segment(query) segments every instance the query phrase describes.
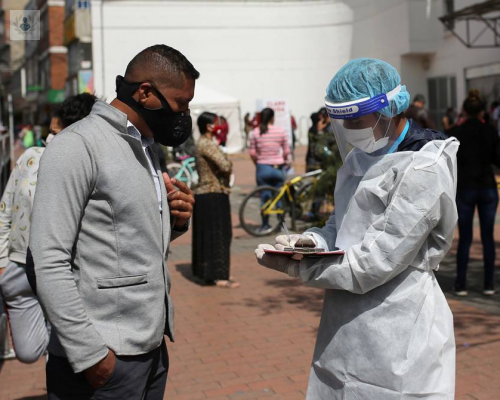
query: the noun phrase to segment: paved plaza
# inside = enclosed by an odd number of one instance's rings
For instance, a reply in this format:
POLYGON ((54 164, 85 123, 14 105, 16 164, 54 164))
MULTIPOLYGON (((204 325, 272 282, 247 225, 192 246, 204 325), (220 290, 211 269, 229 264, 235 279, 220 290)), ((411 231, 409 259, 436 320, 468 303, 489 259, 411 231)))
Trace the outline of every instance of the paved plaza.
MULTIPOLYGON (((241 288, 233 290, 200 285, 192 278, 190 261, 191 257, 190 233, 172 243, 169 265, 173 283, 172 294, 176 309, 176 342, 167 344, 170 357, 170 370, 165 398, 171 400, 226 399, 304 399, 312 354, 322 308, 323 291, 302 287, 298 282, 284 275, 261 267, 256 263, 253 251, 258 243, 272 242, 273 237, 259 239, 251 237, 239 227, 237 213, 239 202, 255 185, 254 168, 247 154, 232 156, 236 177, 236 186, 231 196, 233 212, 232 276, 241 284, 241 288)), ((457 381, 456 400, 500 400, 500 294, 487 299, 482 296, 482 249, 479 242, 479 232, 475 231, 476 241, 471 255, 470 296, 461 300, 451 293, 454 276, 454 249, 447 257, 436 274, 447 296, 454 314, 457 349, 457 381)), ((45 399, 44 359, 32 365, 23 365, 13 359, 0 364, 0 400, 45 399)), ((297 149, 295 171, 303 171, 304 147, 297 149)), ((496 229, 497 241, 500 245, 500 230, 496 229)), ((500 289, 500 270, 496 277, 500 289)))

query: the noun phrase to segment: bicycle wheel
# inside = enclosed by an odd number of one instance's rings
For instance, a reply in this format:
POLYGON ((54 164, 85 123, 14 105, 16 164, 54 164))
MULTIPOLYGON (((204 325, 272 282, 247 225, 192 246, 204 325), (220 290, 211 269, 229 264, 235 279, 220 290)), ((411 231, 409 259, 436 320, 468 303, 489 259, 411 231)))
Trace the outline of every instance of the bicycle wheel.
POLYGON ((190 172, 182 165, 178 163, 172 163, 167 165, 167 172, 170 178, 174 178, 180 181, 185 183, 189 188, 192 184, 192 180, 190 172))
POLYGON ((239 216, 241 227, 249 234, 257 237, 269 235, 280 228, 281 221, 285 218, 289 208, 288 203, 284 196, 278 201, 274 207, 270 208, 273 201, 279 193, 279 189, 269 186, 261 186, 256 189, 246 196, 240 207, 239 216))

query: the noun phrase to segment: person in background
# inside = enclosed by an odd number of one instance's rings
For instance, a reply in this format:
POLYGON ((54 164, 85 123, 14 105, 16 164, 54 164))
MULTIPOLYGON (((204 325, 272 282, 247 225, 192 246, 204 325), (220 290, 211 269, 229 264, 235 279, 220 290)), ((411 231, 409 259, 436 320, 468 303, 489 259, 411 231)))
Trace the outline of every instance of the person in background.
POLYGON ((196 161, 196 166, 199 176, 199 183, 194 191, 195 195, 195 203, 193 211, 193 219, 192 262, 193 274, 207 284, 214 284, 218 287, 227 288, 237 288, 240 284, 230 279, 230 248, 232 236, 231 213, 229 198, 229 180, 232 169, 232 164, 222 150, 214 141, 214 129, 218 121, 217 115, 209 112, 204 112, 198 118, 197 123, 201 137, 197 142, 195 155, 196 161))
MULTIPOLYGON (((24 363, 32 363, 38 360, 46 351, 49 341, 50 328, 46 322, 38 300, 28 282, 26 271, 26 261, 30 230, 31 213, 37 182, 37 176, 40 160, 45 149, 41 147, 30 147, 18 158, 0 203, 0 290, 4 299, 9 316, 14 347, 17 358, 24 363)), ((92 94, 81 94, 66 99, 56 110, 50 124, 51 136, 56 135, 64 128, 85 117, 89 114, 96 99, 92 94)))
MULTIPOLYGON (((264 108, 260 115, 260 126, 252 131, 250 141, 250 156, 256 167, 256 180, 258 186, 269 185, 277 188, 283 185, 286 174, 285 170, 286 166, 290 164, 291 151, 286 132, 281 128, 273 125, 274 121, 274 111, 270 108, 264 108)), ((262 216, 262 224, 261 229, 265 230, 269 229, 268 216, 262 216)), ((271 192, 264 192, 261 199, 263 205, 270 197, 271 192)))
POLYGON ((226 118, 222 116, 218 116, 215 122, 214 123, 214 127, 213 134, 219 145, 225 148, 226 146, 227 138, 229 131, 229 125, 226 118))
POLYGON ((494 281, 495 261, 495 250, 494 231, 496 211, 499 199, 496 180, 492 165, 500 167, 500 139, 492 126, 482 122, 485 106, 481 98, 473 94, 466 98, 463 104, 465 122, 447 132, 449 136, 456 137, 461 143, 457 156, 458 162, 458 182, 456 199, 458 214, 459 242, 457 252, 457 276, 455 284, 455 292, 459 297, 468 295, 467 284, 467 272, 470 249, 473 239, 473 224, 475 209, 478 208, 484 263, 484 283, 483 294, 489 296, 495 293, 494 281))
POLYGON ((247 112, 244 117, 244 122, 245 142, 245 149, 249 147, 248 146, 249 135, 253 128, 252 124, 252 120, 250 116, 250 113, 247 112))
POLYGON ((292 153, 295 149, 297 140, 296 136, 297 124, 294 116, 292 114, 291 116, 291 121, 292 139, 292 153))
POLYGON ((492 124, 497 131, 497 132, 500 136, 500 100, 496 102, 493 103, 496 103, 494 107, 491 108, 493 108, 492 115, 492 124))
POLYGON ((412 119, 423 128, 428 129, 436 129, 436 125, 430 116, 429 111, 425 107, 425 98, 422 94, 418 94, 414 96, 413 102, 408 108, 405 112, 405 118, 412 119))
MULTIPOLYGON (((459 126, 463 124, 468 118, 464 109, 462 108, 457 118, 456 125, 457 126, 459 126)), ((473 88, 468 91, 467 99, 468 98, 477 98, 482 100, 482 98, 479 90, 473 88)), ((484 114, 484 112, 480 122, 485 123, 484 114)))
POLYGON ((321 138, 324 133, 325 129, 329 123, 325 119, 320 112, 313 112, 310 117, 312 124, 309 130, 308 135, 308 147, 306 157, 306 172, 316 170, 321 168, 321 162, 323 158, 320 153, 322 152, 320 141, 321 138))
POLYGON ((34 137, 34 146, 36 146, 40 147, 43 145, 42 138, 42 126, 38 125, 36 125, 33 127, 34 137))
POLYGON ((35 145, 35 138, 33 130, 31 124, 27 124, 21 131, 19 136, 22 140, 23 148, 27 149, 35 145))
POLYGON ((317 144, 318 137, 321 133, 318 126, 320 121, 319 114, 318 112, 313 112, 310 117, 311 121, 311 126, 308 132, 308 147, 306 155, 306 172, 312 171, 320 167, 319 159, 318 161, 315 156, 315 152, 317 144))
POLYGON ((456 114, 453 108, 448 108, 445 113, 445 114, 442 119, 443 129, 445 132, 449 130, 455 126, 457 118, 456 119, 456 114))

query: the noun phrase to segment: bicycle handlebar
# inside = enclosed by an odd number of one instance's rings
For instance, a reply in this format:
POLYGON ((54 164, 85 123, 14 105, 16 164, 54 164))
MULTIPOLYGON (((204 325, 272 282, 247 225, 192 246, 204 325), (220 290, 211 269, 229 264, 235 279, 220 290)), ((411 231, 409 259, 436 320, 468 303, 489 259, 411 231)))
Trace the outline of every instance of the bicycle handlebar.
POLYGON ((318 170, 311 171, 300 176, 303 178, 305 178, 315 176, 321 174, 323 172, 322 169, 318 169, 318 170))

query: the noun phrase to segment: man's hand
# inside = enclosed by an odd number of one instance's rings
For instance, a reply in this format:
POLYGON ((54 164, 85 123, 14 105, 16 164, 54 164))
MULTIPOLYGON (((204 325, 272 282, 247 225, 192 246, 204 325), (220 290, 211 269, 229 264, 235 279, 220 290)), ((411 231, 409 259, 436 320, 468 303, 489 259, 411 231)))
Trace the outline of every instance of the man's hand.
POLYGON ((180 228, 184 227, 191 217, 195 200, 191 189, 184 183, 175 179, 171 179, 166 173, 162 173, 167 191, 167 198, 169 205, 170 213, 175 219, 175 227, 180 228), (175 190, 176 186, 179 190, 175 190))
POLYGON ((89 368, 84 371, 84 375, 86 379, 93 389, 97 389, 104 385, 111 376, 115 367, 116 359, 114 352, 110 349, 106 357, 93 366, 89 368))

